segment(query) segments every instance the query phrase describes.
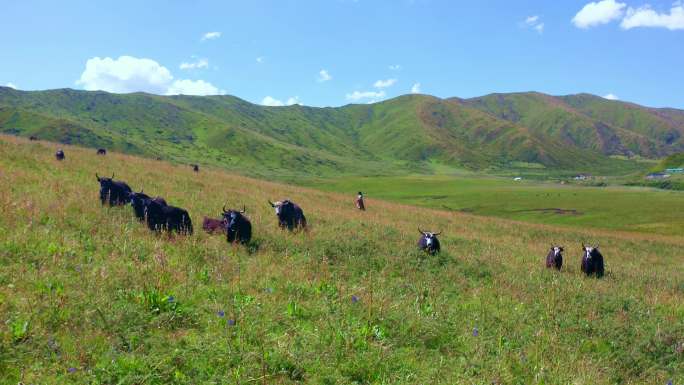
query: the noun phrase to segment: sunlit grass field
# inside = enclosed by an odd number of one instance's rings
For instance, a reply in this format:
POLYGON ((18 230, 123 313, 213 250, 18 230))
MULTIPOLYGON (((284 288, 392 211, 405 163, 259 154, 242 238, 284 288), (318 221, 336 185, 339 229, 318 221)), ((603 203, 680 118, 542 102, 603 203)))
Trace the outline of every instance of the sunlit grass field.
MULTIPOLYGON (((684 238, 679 234, 617 231, 586 226, 560 227, 389 203, 369 197, 365 213, 353 207, 353 196, 261 181, 203 168, 196 174, 190 168, 113 153, 98 158, 94 150, 65 146, 66 161, 54 161, 55 144, 0 136, 0 383, 49 384, 82 383, 135 384, 596 384, 660 384, 684 382, 684 238), (135 220, 130 207, 110 208, 100 206, 95 172, 111 174, 191 212, 197 233, 189 237, 157 236, 135 220), (202 215, 217 215, 223 205, 246 208, 254 228, 254 240, 248 247, 227 245, 225 238, 201 233, 202 215), (290 198, 304 207, 310 227, 308 232, 290 233, 279 230, 267 199, 290 198), (607 276, 600 280, 584 278, 579 272, 580 242, 599 242, 607 264, 607 276), (416 250, 417 226, 441 232, 442 254, 430 257, 416 250), (542 262, 551 243, 566 246, 563 272, 546 271, 542 262)), ((630 213, 614 210, 629 221, 630 213)))
MULTIPOLYGON (((419 176, 366 178, 362 177, 349 177, 329 179, 307 179, 304 184, 315 188, 352 194, 361 190, 369 196, 403 203, 538 223, 682 236, 684 232, 684 192, 641 187, 608 186, 604 187, 591 187, 575 184, 559 184, 560 179, 544 182, 530 180, 514 181, 513 177, 507 178, 467 174, 455 176, 419 176)), ((603 179, 595 179, 585 183, 601 183, 603 179)))

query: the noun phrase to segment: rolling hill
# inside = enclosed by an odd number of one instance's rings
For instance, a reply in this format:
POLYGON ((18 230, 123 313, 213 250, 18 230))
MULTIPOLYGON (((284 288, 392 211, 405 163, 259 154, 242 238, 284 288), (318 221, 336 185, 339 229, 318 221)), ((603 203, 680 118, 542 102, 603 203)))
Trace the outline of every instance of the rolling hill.
MULTIPOLYGON (((681 234, 665 235, 537 224, 401 205, 368 198, 365 213, 354 208, 352 196, 275 183, 214 170, 195 173, 188 167, 112 152, 102 158, 90 149, 66 145, 67 160, 54 161, 57 144, 0 135, 0 383, 5 384, 492 384, 681 384, 684 379, 684 271, 681 234), (102 207, 94 174, 109 169, 136 189, 160 196, 189 211, 198 231, 191 237, 156 235, 136 220, 130 207, 102 207), (245 207, 254 229, 253 243, 246 247, 228 245, 224 236, 208 235, 199 229, 203 215, 217 215, 223 205, 245 207), (290 233, 280 230, 267 199, 289 197, 303 205, 310 227, 308 232, 290 233), (600 242, 608 273, 600 280, 580 275, 580 242, 600 242), (441 231, 442 253, 430 257, 416 249, 417 225, 441 231), (549 271, 542 265, 551 242, 565 246, 563 271, 549 271)), ((649 211, 646 205, 625 208, 649 211)), ((576 198, 592 200, 592 194, 576 198)))
POLYGON ((318 108, 302 106, 270 107, 255 105, 232 96, 160 96, 141 93, 116 94, 65 89, 29 92, 0 87, 0 132, 23 136, 36 135, 42 139, 94 147, 101 146, 133 154, 182 162, 213 165, 255 175, 381 175, 434 172, 436 165, 477 170, 493 170, 525 165, 569 172, 590 171, 617 173, 638 168, 635 163, 614 158, 635 156, 654 159, 684 150, 684 111, 672 109, 654 109, 584 94, 557 97, 538 93, 494 94, 472 99, 442 99, 425 95, 406 95, 371 105, 350 105, 334 108, 318 108))

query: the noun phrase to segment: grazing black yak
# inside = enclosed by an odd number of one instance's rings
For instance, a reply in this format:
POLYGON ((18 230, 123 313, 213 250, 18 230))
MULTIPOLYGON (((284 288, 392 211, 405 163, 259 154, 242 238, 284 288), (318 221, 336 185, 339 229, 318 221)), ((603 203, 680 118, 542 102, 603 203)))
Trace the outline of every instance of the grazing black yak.
POLYGON ((362 192, 358 192, 358 194, 355 203, 356 203, 356 207, 360 210, 365 211, 365 206, 362 192))
POLYGON ((307 224, 303 211, 300 206, 288 200, 278 201, 274 203, 269 200, 269 204, 274 208, 279 221, 279 225, 281 228, 286 227, 291 231, 297 227, 306 228, 307 224))
POLYGON ((191 219, 187 211, 181 208, 160 204, 162 203, 151 200, 147 204, 146 208, 147 222, 148 226, 151 230, 159 232, 163 230, 164 231, 171 232, 175 231, 181 234, 190 235, 193 233, 193 228, 191 219))
POLYGON ((106 155, 107 152, 106 149, 102 148, 98 148, 97 151, 97 155, 106 155))
POLYGON ((563 260, 562 252, 564 251, 563 247, 557 246, 552 245, 548 254, 546 258, 546 268, 554 268, 560 270, 562 266, 563 260))
POLYGON ((418 230, 421 234, 421 237, 418 242, 418 247, 422 250, 426 251, 430 254, 434 254, 440 251, 441 247, 439 241, 436 236, 441 234, 441 232, 436 233, 423 231, 419 227, 418 230))
POLYGON ((34 141, 38 140, 38 137, 34 135, 31 135, 29 138, 30 141, 34 141))
POLYGON ((199 166, 196 164, 191 165, 193 166, 193 171, 195 172, 199 172, 199 166))
POLYGON ((145 220, 147 207, 150 201, 155 201, 163 206, 167 206, 166 201, 160 197, 152 198, 146 194, 145 195, 141 189, 141 192, 133 192, 129 193, 130 203, 133 208, 135 216, 141 221, 145 220))
POLYGON ((604 259, 602 255, 598 249, 598 245, 594 247, 582 245, 583 255, 581 265, 581 271, 585 273, 588 276, 595 275, 598 279, 604 275, 604 259))
POLYGON ((203 224, 202 226, 205 231, 210 234, 214 234, 216 232, 226 232, 226 227, 227 223, 225 219, 220 219, 210 218, 205 216, 203 220, 203 224))
POLYGON ((113 181, 114 173, 111 178, 101 177, 96 173, 96 177, 100 185, 100 196, 101 204, 104 205, 107 201, 110 206, 114 206, 127 204, 130 200, 129 194, 133 191, 131 189, 124 181, 113 181))
POLYGON ((238 242, 244 244, 249 243, 252 235, 252 227, 250 221, 243 215, 246 211, 244 207, 242 211, 230 210, 226 210, 224 205, 223 210, 223 217, 226 224, 227 241, 230 243, 234 243, 238 242))
POLYGON ((62 149, 58 149, 55 154, 56 160, 61 161, 65 159, 65 155, 62 149))

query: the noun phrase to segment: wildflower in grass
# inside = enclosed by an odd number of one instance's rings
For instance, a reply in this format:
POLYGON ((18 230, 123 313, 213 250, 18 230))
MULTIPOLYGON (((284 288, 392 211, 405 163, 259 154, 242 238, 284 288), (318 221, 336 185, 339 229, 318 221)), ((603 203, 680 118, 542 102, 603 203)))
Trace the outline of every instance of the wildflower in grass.
POLYGON ((272 289, 274 288, 268 287, 264 289, 265 292, 271 294, 269 293, 273 293, 274 290, 272 289))
POLYGON ((73 373, 77 371, 77 369, 73 367, 69 367, 71 368, 68 368, 68 372, 71 373, 73 373))
POLYGON ((175 301, 175 297, 173 296, 169 296, 168 298, 168 302, 171 303, 175 301))
POLYGON ((217 313, 217 314, 219 317, 223 317, 225 316, 225 312, 223 310, 219 310, 217 313))
POLYGON ((473 330, 472 334, 474 337, 478 337, 479 336, 479 332, 477 327, 476 326, 473 330))
POLYGON ((229 326, 234 326, 236 324, 235 320, 231 319, 230 318, 227 322, 229 326))
POLYGON ((673 384, 672 380, 669 380, 666 385, 673 385, 673 384))
POLYGON ((352 294, 351 299, 352 303, 356 303, 360 300, 359 299, 357 296, 353 295, 352 294))

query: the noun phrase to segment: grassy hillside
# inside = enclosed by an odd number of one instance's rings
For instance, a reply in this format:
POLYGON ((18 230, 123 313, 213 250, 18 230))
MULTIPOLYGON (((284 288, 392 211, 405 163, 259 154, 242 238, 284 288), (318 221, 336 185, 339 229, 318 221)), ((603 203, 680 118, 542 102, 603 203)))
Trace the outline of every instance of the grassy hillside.
POLYGON ((26 136, 33 135, 53 141, 104 147, 133 154, 185 163, 198 163, 261 176, 276 177, 311 175, 392 175, 412 173, 428 174, 440 169, 506 170, 526 164, 556 172, 592 172, 604 174, 624 174, 644 169, 640 163, 609 156, 624 155, 657 158, 683 149, 684 120, 677 110, 648 109, 617 102, 603 106, 603 102, 583 103, 570 97, 560 98, 536 93, 495 95, 469 100, 437 98, 425 95, 407 95, 371 105, 351 105, 335 108, 317 108, 301 106, 269 107, 255 105, 231 96, 160 96, 138 93, 125 95, 65 89, 27 92, 0 86, 0 132, 26 136))
POLYGON ((659 384, 684 382, 684 270, 681 237, 553 227, 419 208, 369 199, 367 213, 354 210, 351 196, 270 183, 206 169, 196 175, 185 167, 113 153, 97 158, 92 150, 66 146, 67 160, 59 163, 52 158, 56 145, 1 136, 0 149, 0 383, 108 383, 131 384, 207 383, 264 384, 455 384, 659 384), (223 238, 199 233, 189 238, 154 236, 133 219, 131 208, 102 208, 98 201, 94 172, 113 172, 136 188, 164 196, 169 202, 187 208, 198 225, 203 215, 216 215, 222 205, 245 206, 256 230, 251 247, 229 247, 223 238), (265 200, 286 197, 302 204, 312 227, 308 233, 288 234, 277 229, 275 217, 265 200), (579 246, 582 240, 599 242, 607 263, 607 276, 601 280, 583 278, 579 272, 579 246), (442 231, 443 253, 430 258, 415 250, 416 225, 442 231), (566 246, 566 268, 561 274, 544 270, 542 261, 551 242, 566 246))

